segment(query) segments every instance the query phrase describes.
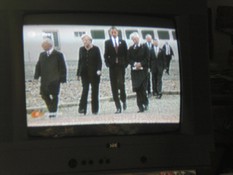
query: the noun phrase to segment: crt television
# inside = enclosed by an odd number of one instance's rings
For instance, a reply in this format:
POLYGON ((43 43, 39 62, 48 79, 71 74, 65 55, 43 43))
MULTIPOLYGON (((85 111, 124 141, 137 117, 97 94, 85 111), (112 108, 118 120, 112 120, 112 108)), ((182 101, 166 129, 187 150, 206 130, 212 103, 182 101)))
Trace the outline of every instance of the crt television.
POLYGON ((191 169, 201 172, 211 166, 211 161, 210 157, 213 147, 208 76, 208 55, 206 10, 205 3, 201 1, 185 2, 177 1, 173 3, 166 1, 160 1, 156 2, 148 1, 144 3, 131 1, 124 2, 96 2, 91 0, 83 2, 72 1, 62 2, 51 1, 47 2, 39 1, 34 3, 23 1, 15 3, 8 1, 2 4, 1 17, 1 51, 2 57, 1 72, 2 90, 1 105, 1 117, 2 121, 0 125, 1 133, 0 143, 1 157, 1 174, 8 174, 84 174, 110 174, 151 172, 158 170, 191 169), (121 31, 120 36, 127 41, 128 48, 132 43, 129 37, 132 32, 137 31, 140 35, 141 43, 145 43, 145 35, 148 33, 159 40, 160 48, 167 41, 172 45, 175 55, 171 63, 171 74, 163 76, 163 97, 159 100, 153 97, 149 97, 150 104, 149 110, 141 114, 137 114, 135 95, 132 91, 129 66, 126 70, 126 84, 128 104, 128 108, 120 114, 114 114, 113 102, 111 96, 108 70, 103 63, 100 87, 100 110, 97 116, 88 113, 84 116, 77 112, 78 104, 81 91, 81 82, 77 81, 74 73, 77 66, 78 50, 82 45, 80 36, 85 33, 90 34, 93 39, 93 44, 99 47, 102 55, 104 51, 104 40, 109 39, 108 30, 111 26, 115 26, 121 31), (49 118, 44 104, 39 95, 39 83, 33 81, 34 68, 40 52, 42 38, 51 38, 56 49, 64 53, 68 72, 68 82, 61 87, 59 110, 56 118, 49 118), (39 110, 43 112, 43 116, 33 117, 32 113, 39 110), (122 8, 116 8, 112 3, 118 6, 122 3, 122 8))

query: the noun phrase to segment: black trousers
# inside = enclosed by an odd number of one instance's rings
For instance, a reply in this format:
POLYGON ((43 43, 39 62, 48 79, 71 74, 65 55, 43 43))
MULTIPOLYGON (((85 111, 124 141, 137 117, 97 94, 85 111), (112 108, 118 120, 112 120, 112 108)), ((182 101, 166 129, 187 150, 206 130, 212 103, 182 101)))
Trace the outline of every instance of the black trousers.
POLYGON ((90 78, 87 76, 81 76, 82 85, 83 89, 82 88, 82 93, 79 105, 79 109, 84 109, 84 110, 86 114, 87 108, 87 102, 89 90, 90 84, 91 86, 91 101, 92 113, 98 113, 99 109, 99 87, 100 77, 98 76, 95 78, 90 78))
POLYGON ((57 112, 58 106, 59 96, 60 86, 60 82, 58 81, 53 81, 45 85, 43 84, 41 84, 40 91, 41 96, 44 101, 45 101, 47 108, 49 112, 57 112))
POLYGON ((152 73, 152 80, 153 90, 153 94, 161 95, 162 93, 162 81, 163 71, 159 71, 157 70, 153 72, 152 73))
POLYGON ((166 55, 166 72, 169 73, 170 65, 171 60, 172 56, 170 55, 166 55))
POLYGON ((137 105, 140 111, 144 111, 144 107, 148 105, 149 102, 148 101, 146 90, 148 81, 146 78, 141 85, 136 91, 137 105))
POLYGON ((58 99, 58 95, 52 94, 42 94, 41 96, 42 98, 45 102, 49 112, 57 112, 59 97, 58 99))
POLYGON ((111 89, 116 108, 119 109, 121 109, 121 105, 120 102, 121 100, 124 104, 126 101, 125 83, 125 68, 126 67, 115 64, 117 65, 115 65, 109 68, 110 75, 111 89), (119 90, 120 92, 120 98, 119 95, 119 90))

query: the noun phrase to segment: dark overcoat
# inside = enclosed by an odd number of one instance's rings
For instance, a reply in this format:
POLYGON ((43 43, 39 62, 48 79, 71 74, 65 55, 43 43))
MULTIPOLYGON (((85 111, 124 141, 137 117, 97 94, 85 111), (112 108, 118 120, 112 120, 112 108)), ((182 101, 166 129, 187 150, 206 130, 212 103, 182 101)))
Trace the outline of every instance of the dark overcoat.
POLYGON ((154 72, 162 74, 163 71, 165 67, 166 63, 166 59, 164 50, 160 48, 159 49, 158 55, 156 56, 154 48, 150 50, 150 64, 149 62, 150 68, 152 73, 156 73, 154 72))
POLYGON ((51 54, 48 56, 46 52, 41 52, 35 69, 34 79, 39 79, 40 76, 41 78, 41 82, 40 93, 43 94, 53 94, 55 95, 59 93, 60 87, 60 83, 62 83, 66 82, 66 75, 67 73, 66 66, 63 54, 60 52, 56 50, 53 50, 51 54))
POLYGON ((130 47, 128 53, 129 63, 131 67, 131 75, 133 91, 137 91, 141 86, 144 81, 147 81, 148 71, 148 67, 149 53, 148 48, 144 45, 140 45, 139 47, 135 47, 134 45, 130 47), (134 63, 136 62, 140 62, 143 68, 142 70, 134 70, 134 63))

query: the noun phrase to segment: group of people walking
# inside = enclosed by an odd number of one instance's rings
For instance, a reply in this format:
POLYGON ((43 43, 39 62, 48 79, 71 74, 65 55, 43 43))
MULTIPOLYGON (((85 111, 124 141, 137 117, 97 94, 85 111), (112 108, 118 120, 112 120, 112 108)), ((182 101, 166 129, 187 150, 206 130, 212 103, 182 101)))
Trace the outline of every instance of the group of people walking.
MULTIPOLYGON (((116 109, 115 113, 118 114, 127 109, 127 98, 125 88, 125 77, 126 69, 130 64, 132 85, 133 91, 136 92, 136 100, 138 108, 138 112, 143 112, 147 110, 149 104, 148 95, 151 93, 150 88, 150 73, 152 76, 152 92, 159 100, 162 96, 162 76, 165 69, 168 75, 171 56, 174 55, 171 47, 166 43, 163 48, 159 48, 157 39, 153 40, 151 35, 146 35, 146 43, 142 44, 141 45, 139 33, 135 32, 130 35, 130 39, 133 41, 133 45, 128 48, 125 40, 118 37, 118 29, 112 26, 109 30, 110 38, 105 41, 104 62, 109 71, 111 90, 116 109)), ((60 83, 66 83, 66 66, 63 54, 55 50, 51 40, 47 39, 41 44, 44 50, 41 54, 37 63, 34 78, 37 79, 41 76, 41 82, 40 93, 42 98, 45 102, 50 113, 51 113, 50 117, 55 117, 57 109, 60 83)), ((98 114, 99 110, 99 88, 102 66, 102 61, 99 47, 92 44, 92 37, 86 34, 81 37, 83 44, 83 46, 79 48, 79 53, 77 73, 77 79, 82 81, 82 93, 79 104, 79 113, 86 114, 87 112, 87 100, 90 84, 91 86, 91 109, 93 114, 98 114)))

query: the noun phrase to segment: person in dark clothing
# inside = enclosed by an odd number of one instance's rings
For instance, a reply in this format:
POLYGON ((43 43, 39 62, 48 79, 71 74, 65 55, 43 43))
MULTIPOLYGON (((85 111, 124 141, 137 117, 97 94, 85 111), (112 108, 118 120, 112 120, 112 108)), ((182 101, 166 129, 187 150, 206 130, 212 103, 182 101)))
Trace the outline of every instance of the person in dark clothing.
POLYGON ((153 95, 157 97, 156 98, 160 99, 162 96, 162 79, 163 73, 166 63, 165 64, 166 59, 165 57, 165 53, 163 49, 159 48, 158 44, 158 40, 156 38, 153 42, 153 49, 151 50, 150 57, 150 67, 152 74, 153 95))
POLYGON ((99 108, 99 87, 101 72, 102 66, 102 62, 99 48, 96 46, 92 44, 92 39, 90 35, 84 34, 81 38, 83 42, 84 46, 80 47, 79 52, 79 57, 77 73, 77 78, 79 81, 81 76, 82 88, 83 86, 82 93, 79 105, 79 113, 83 113, 85 115, 87 111, 87 102, 89 87, 90 84, 91 86, 91 97, 92 113, 94 114, 98 114, 99 108))
MULTIPOLYGON (((150 54, 150 50, 154 47, 151 46, 153 46, 153 42, 152 37, 150 34, 148 34, 145 36, 146 42, 144 44, 148 49, 150 54)), ((147 91, 147 95, 150 96, 151 94, 151 73, 152 72, 148 71, 148 76, 147 91)))
POLYGON ((60 83, 65 83, 66 81, 66 75, 67 73, 66 66, 63 54, 53 48, 53 44, 52 40, 48 39, 43 40, 42 47, 45 51, 41 53, 40 54, 35 70, 34 79, 38 80, 40 76, 41 77, 41 81, 40 92, 42 98, 45 102, 50 113, 49 117, 56 117, 56 113, 58 108, 59 97, 60 87, 60 83))
POLYGON ((126 110, 127 106, 126 102, 125 81, 125 69, 128 65, 127 56, 127 45, 125 41, 118 37, 118 32, 117 28, 113 27, 109 29, 109 32, 111 37, 110 39, 105 41, 105 50, 104 57, 106 66, 109 68, 109 73, 112 93, 116 108, 116 114, 121 113, 122 108, 121 105, 120 100, 123 104, 123 109, 126 110), (120 92, 120 99, 119 96, 119 90, 120 92))
POLYGON ((148 109, 148 104, 149 104, 147 96, 146 91, 148 81, 148 68, 149 52, 146 46, 139 43, 140 38, 138 33, 135 32, 130 35, 131 40, 132 39, 134 44, 129 48, 129 55, 128 53, 129 58, 129 62, 131 66, 131 75, 133 91, 136 92, 137 104, 139 111, 137 112, 143 112, 148 109))
POLYGON ((173 55, 174 57, 174 53, 172 48, 168 43, 167 41, 162 48, 164 50, 166 59, 165 62, 166 60, 165 65, 165 70, 168 75, 169 75, 170 64, 172 57, 173 55))

